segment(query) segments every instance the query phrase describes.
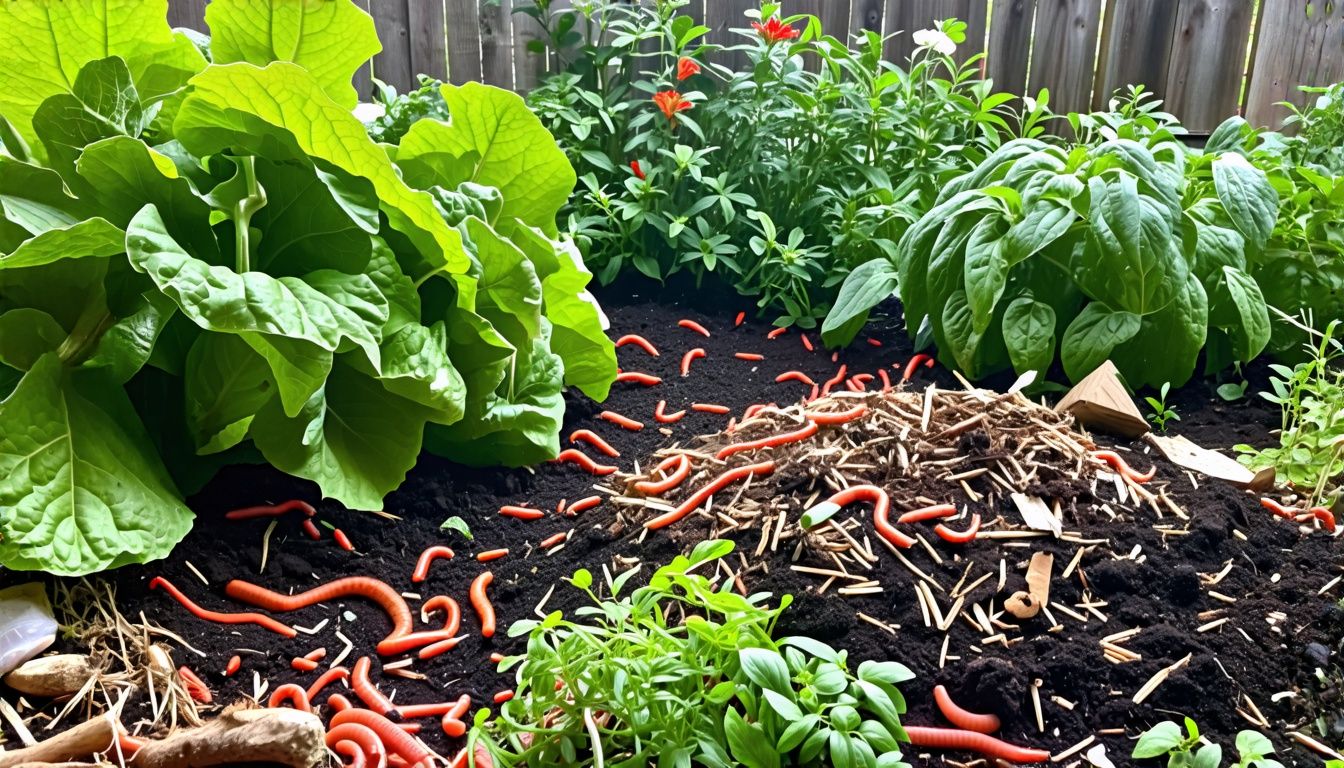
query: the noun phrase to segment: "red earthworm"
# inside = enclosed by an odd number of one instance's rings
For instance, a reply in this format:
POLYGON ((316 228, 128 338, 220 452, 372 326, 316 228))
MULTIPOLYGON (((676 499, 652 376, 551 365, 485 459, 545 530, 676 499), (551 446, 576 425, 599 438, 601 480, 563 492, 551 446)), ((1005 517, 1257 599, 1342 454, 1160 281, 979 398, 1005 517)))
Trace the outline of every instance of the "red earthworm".
POLYGON ((298 671, 305 672, 310 672, 316 670, 319 665, 317 661, 299 657, 294 657, 291 662, 291 668, 298 671))
POLYGON ((680 319, 677 324, 680 327, 694 332, 708 338, 712 335, 704 326, 697 322, 689 319, 680 319))
POLYGON ((623 428, 632 431, 638 431, 644 428, 643 423, 628 418, 620 414, 608 410, 600 413, 599 418, 603 419, 623 428))
POLYGON ((859 404, 845 411, 833 412, 818 412, 810 411, 804 412, 804 418, 810 419, 822 425, 833 425, 846 423, 863 417, 867 412, 867 405, 859 404))
POLYGON ((420 555, 411 577, 412 583, 420 583, 426 580, 432 563, 439 559, 452 559, 455 555, 451 548, 441 545, 437 545, 426 548, 420 555))
POLYGON ((771 331, 766 335, 768 339, 772 340, 777 338, 787 332, 787 327, 780 327, 771 331))
POLYGON ((819 397, 820 391, 818 385, 813 384, 809 395, 805 400, 807 402, 811 402, 815 400, 819 397))
POLYGON ((744 421, 754 418, 766 409, 778 407, 776 403, 760 403, 749 406, 744 410, 743 417, 744 421))
POLYGON ((352 722, 348 722, 331 728, 325 736, 325 744, 334 751, 351 757, 354 762, 349 768, 356 768, 361 761, 372 761, 372 767, 366 762, 366 768, 383 768, 387 759, 386 750, 379 735, 367 726, 352 722), (340 748, 342 744, 353 745, 353 750, 340 748))
POLYGON ((503 661, 505 657, 502 653, 496 652, 492 652, 489 657, 491 662, 497 664, 503 661))
POLYGON ((336 712, 351 708, 355 705, 344 695, 338 693, 334 693, 329 695, 326 703, 329 708, 336 712))
POLYGON ((310 702, 303 687, 292 683, 288 683, 277 687, 272 693, 267 704, 267 708, 278 708, 284 703, 289 701, 295 709, 307 712, 312 710, 310 702))
POLYGON ((479 552, 476 556, 477 562, 489 562, 506 556, 510 553, 507 547, 479 552))
POLYGON ((500 515, 526 521, 532 521, 543 518, 545 516, 543 511, 538 509, 512 505, 505 505, 498 510, 500 515))
POLYGON ((811 341, 808 337, 806 333, 801 333, 800 336, 801 342, 805 349, 810 352, 814 352, 814 347, 811 341))
POLYGON ((734 327, 740 327, 744 323, 746 316, 746 311, 740 311, 736 316, 734 323, 734 327))
POLYGON ((1147 473, 1140 473, 1130 467, 1126 461, 1118 454, 1113 451, 1106 450, 1092 451, 1092 457, 1103 461, 1135 483, 1143 484, 1152 480, 1156 472, 1156 465, 1152 466, 1147 473))
POLYGON ((276 505, 256 506, 237 509, 225 513, 224 517, 228 520, 247 520, 265 517, 276 517, 290 511, 301 511, 310 518, 316 514, 316 510, 308 503, 300 500, 292 500, 276 505))
POLYGON ((567 449, 560 452, 552 462, 557 463, 571 463, 575 464, 588 473, 597 476, 604 476, 612 474, 619 470, 617 466, 598 464, 590 457, 576 449, 567 449))
POLYGON ((302 523, 302 529, 308 537, 314 540, 320 540, 321 536, 320 530, 318 528, 314 523, 312 519, 305 518, 302 523))
POLYGON ((932 359, 927 355, 922 353, 914 355, 905 367, 902 379, 904 381, 908 381, 912 379, 919 365, 925 361, 932 359))
POLYGON ((506 690, 495 693, 492 700, 497 704, 501 704, 511 700, 515 696, 515 692, 512 690, 506 690))
POLYGON ((983 714, 973 713, 957 705, 951 698, 945 686, 938 685, 933 688, 934 698, 937 706, 947 720, 959 728, 983 734, 992 734, 1000 728, 1000 720, 995 714, 983 714))
POLYGON ((732 455, 741 452, 774 447, 808 439, 817 433, 818 429, 817 423, 809 420, 800 428, 791 432, 778 434, 747 442, 732 444, 724 447, 717 452, 716 458, 722 460, 732 455))
POLYGON ((741 360, 755 362, 762 361, 765 359, 764 355, 757 353, 738 352, 734 353, 734 357, 741 360))
POLYGON ((436 595, 425 601, 422 606, 422 616, 426 613, 434 613, 442 611, 446 614, 443 628, 439 631, 450 635, 456 634, 460 627, 461 610, 456 600, 448 596, 442 595, 436 595))
POLYGON ((463 635, 445 639, 425 646, 418 651, 418 657, 422 660, 426 660, 434 658, 456 647, 465 636, 463 635))
POLYGON ((831 356, 831 363, 838 363, 839 351, 833 352, 831 356))
POLYGON ((656 481, 650 480, 635 482, 634 489, 647 496, 659 496, 677 487, 689 476, 691 467, 690 459, 683 453, 667 458, 656 467, 655 471, 665 473, 664 479, 656 481))
POLYGON ((319 647, 309 652, 303 656, 304 659, 314 661, 320 661, 326 657, 327 653, 327 649, 324 647, 319 647))
POLYGON ((788 381, 797 381, 806 385, 815 386, 815 382, 812 378, 801 372, 796 370, 791 370, 780 374, 775 379, 775 383, 782 383, 788 381))
POLYGON ((367 707, 380 715, 386 715, 396 709, 392 701, 379 691, 370 678, 371 660, 366 656, 362 656, 355 662, 350 678, 351 688, 367 707))
POLYGON ((923 366, 928 369, 932 369, 936 361, 932 357, 926 359, 923 366))
POLYGON ((228 660, 224 672, 225 677, 231 676, 237 673, 241 667, 241 659, 239 655, 234 655, 228 660))
POLYGON ((836 374, 832 378, 825 381, 821 390, 821 394, 825 395, 830 393, 832 387, 844 381, 847 374, 847 365, 841 364, 836 374))
POLYGON ((134 737, 125 732, 123 728, 118 727, 116 736, 118 747, 125 757, 133 755, 146 745, 147 740, 134 737))
POLYGON ((943 504, 917 509, 903 513, 896 521, 901 524, 910 524, 948 517, 955 515, 957 511, 956 506, 949 504, 943 504))
POLYGON ((720 415, 725 415, 731 412, 731 409, 726 406, 717 404, 693 403, 690 408, 695 411, 720 415))
POLYGON ((474 579, 469 590, 470 600, 480 619, 482 637, 491 638, 495 633, 495 613, 486 591, 494 579, 492 571, 485 571, 474 579))
POLYGON ((836 511, 858 501, 867 501, 873 504, 873 522, 876 532, 886 540, 897 547, 906 548, 912 547, 916 542, 893 527, 889 520, 890 500, 886 491, 876 486, 866 484, 848 487, 832 495, 823 504, 836 506, 836 511))
POLYGON ((557 504, 556 511, 557 516, 565 515, 566 511, 567 503, 567 499, 562 498, 557 504))
POLYGON ((462 719, 466 715, 471 703, 470 695, 464 694, 455 701, 449 703, 446 711, 442 712, 441 725, 446 735, 456 739, 465 734, 466 726, 462 719))
POLYGON ((866 392, 866 385, 855 376, 848 378, 845 382, 845 386, 848 391, 855 392, 866 392))
POLYGON ((431 755, 427 749, 411 736, 402 731, 392 722, 382 715, 366 710, 353 708, 337 713, 332 719, 329 727, 334 728, 345 723, 358 723, 371 729, 381 740, 387 750, 398 755, 412 765, 430 759, 431 755))
POLYGON ((328 747, 331 751, 341 758, 348 758, 348 760, 341 760, 341 765, 345 768, 368 768, 368 763, 365 753, 358 743, 348 739, 339 739, 328 747))
POLYGON ((568 510, 571 516, 587 511, 599 505, 602 500, 600 496, 593 495, 579 500, 569 505, 568 510))
POLYGON ((373 578, 356 576, 338 579, 293 596, 286 596, 240 580, 230 581, 225 588, 226 594, 233 599, 274 612, 289 612, 341 597, 363 597, 379 604, 391 619, 393 627, 391 632, 379 645, 380 650, 397 638, 411 632, 413 625, 411 611, 399 593, 384 582, 373 578))
POLYGON ((882 342, 877 339, 872 337, 868 337, 867 342, 870 346, 877 347, 881 347, 883 346, 882 342))
POLYGON ((617 375, 615 381, 625 383, 636 383, 648 387, 657 385, 663 382, 661 378, 650 374, 639 372, 622 372, 617 375))
POLYGON ((616 341, 614 346, 617 348, 630 344, 634 344, 640 347, 650 355, 654 357, 660 356, 658 351, 654 345, 642 336, 635 334, 628 334, 621 337, 616 341))
POLYGON ((353 552, 355 549, 353 545, 345 533, 340 529, 333 529, 333 538, 342 549, 348 552, 353 552))
POLYGON ((253 612, 225 613, 203 609, 191 600, 162 576, 156 576, 148 584, 150 590, 161 588, 176 600, 191 613, 200 619, 217 623, 234 625, 249 623, 257 625, 288 638, 298 635, 295 629, 272 618, 253 612))
POLYGON ((188 667, 184 665, 178 668, 178 674, 183 686, 190 697, 196 701, 206 704, 212 703, 213 697, 209 687, 188 667))
POLYGON ((411 719, 426 717, 440 717, 454 710, 458 705, 457 701, 407 705, 398 707, 397 711, 402 718, 411 719))
POLYGON ((1267 509, 1277 516, 1286 519, 1295 521, 1298 510, 1285 507, 1281 504, 1273 499, 1263 496, 1260 500, 1261 506, 1267 509))
POLYGON ((942 524, 935 526, 934 532, 941 538, 949 543, 962 544, 970 543, 976 539, 981 523, 981 516, 977 513, 972 516, 969 528, 964 531, 955 531, 942 524))
POLYGON ((696 359, 706 357, 705 349, 696 347, 688 351, 683 355, 680 366, 680 373, 681 377, 685 377, 689 376, 692 362, 696 359))
POLYGON ((461 719, 444 715, 441 721, 441 727, 445 734, 451 738, 459 738, 466 734, 466 724, 461 719))
POLYGON ((669 414, 665 413, 666 401, 660 400, 655 408, 654 415, 655 420, 661 423, 674 423, 680 420, 686 415, 686 411, 684 410, 669 414))
POLYGON ((875 377, 873 374, 865 373, 859 373, 851 377, 851 380, 861 385, 865 385, 873 381, 875 377))
POLYGON ((330 668, 317 678, 317 680, 307 689, 306 694, 310 702, 316 699, 318 693, 319 693, 332 683, 337 681, 348 682, 350 676, 350 672, 346 667, 336 666, 330 668))
POLYGON ((881 380, 883 384, 881 391, 884 393, 889 392, 892 388, 892 383, 890 377, 885 369, 878 369, 878 376, 881 380))
POLYGON ((419 734, 422 729, 422 724, 418 723, 396 723, 397 727, 406 733, 413 735, 419 734))
POLYGON ((1321 522, 1324 528, 1328 531, 1332 533, 1336 531, 1336 521, 1333 512, 1329 509, 1323 506, 1320 506, 1309 509, 1308 513, 1317 520, 1321 522))
POLYGON ((1026 748, 1008 743, 989 735, 965 730, 931 727, 903 726, 912 745, 942 749, 961 750, 983 754, 990 757, 1000 758, 1015 763, 1039 763, 1049 759, 1050 754, 1044 750, 1026 748))
POLYGON ((776 467, 772 460, 743 466, 728 470, 696 491, 673 510, 645 522, 644 527, 652 529, 659 529, 677 522, 688 515, 715 493, 732 483, 752 476, 772 473, 776 467))
POLYGON ((427 630, 408 633, 379 645, 379 652, 385 655, 395 655, 450 639, 456 634, 460 627, 460 608, 455 600, 442 594, 430 598, 423 603, 421 608, 422 614, 442 611, 446 613, 443 627, 438 630, 427 630))
POLYGON ((569 443, 574 444, 584 441, 602 453, 609 457, 616 458, 620 457, 620 453, 599 435, 592 431, 587 429, 580 429, 573 432, 569 437, 569 443))

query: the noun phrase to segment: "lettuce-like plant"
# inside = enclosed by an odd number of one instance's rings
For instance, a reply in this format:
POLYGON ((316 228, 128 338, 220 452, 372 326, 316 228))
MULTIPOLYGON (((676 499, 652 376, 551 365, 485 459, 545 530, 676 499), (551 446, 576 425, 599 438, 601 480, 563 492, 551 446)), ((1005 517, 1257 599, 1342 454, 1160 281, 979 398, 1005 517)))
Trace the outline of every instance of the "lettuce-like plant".
POLYGON ((427 430, 433 449, 473 463, 530 463, 555 455, 566 384, 602 400, 615 376, 615 359, 600 310, 585 290, 590 276, 572 247, 556 240, 555 215, 576 182, 565 156, 518 96, 477 84, 444 89, 452 120, 418 122, 395 154, 372 141, 353 114, 352 73, 379 47, 369 17, 347 0, 273 5, 238 0, 211 3, 211 64, 188 38, 167 28, 165 2, 34 1, 0 6, 0 114, 7 120, 0 166, 0 398, 0 565, 72 575, 162 557, 191 525, 178 488, 194 489, 224 463, 259 459, 318 484, 324 494, 353 508, 377 509, 415 463, 427 430), (100 19, 98 40, 90 39, 88 22, 100 19))

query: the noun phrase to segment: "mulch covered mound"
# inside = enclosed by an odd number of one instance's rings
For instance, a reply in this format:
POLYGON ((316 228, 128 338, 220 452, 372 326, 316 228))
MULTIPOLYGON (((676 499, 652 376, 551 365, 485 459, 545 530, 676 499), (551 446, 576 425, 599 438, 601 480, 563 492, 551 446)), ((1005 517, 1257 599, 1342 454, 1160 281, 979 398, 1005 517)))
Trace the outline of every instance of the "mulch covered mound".
MULTIPOLYGON (((406 594, 413 610, 432 595, 450 595, 462 603, 464 641, 453 651, 374 678, 399 703, 443 701, 467 692, 479 707, 512 684, 487 661, 491 653, 522 651, 504 632, 484 640, 467 601, 468 586, 483 569, 495 573, 492 595, 502 627, 535 611, 575 607, 581 595, 560 582, 579 567, 616 574, 643 563, 647 572, 702 539, 717 535, 738 540, 727 578, 749 591, 794 594, 779 630, 815 637, 850 651, 850 659, 900 660, 919 675, 905 687, 911 724, 942 724, 928 691, 941 682, 965 708, 999 714, 1005 739, 1060 753, 1093 736, 1117 765, 1129 765, 1133 737, 1156 721, 1192 715, 1206 735, 1229 748, 1238 729, 1255 727, 1271 736, 1285 764, 1319 765, 1319 758, 1285 735, 1297 728, 1310 735, 1316 669, 1344 635, 1339 582, 1339 541, 1269 515, 1250 494, 1190 476, 1137 443, 1116 445, 1018 397, 970 391, 942 368, 920 369, 892 396, 843 391, 832 400, 796 406, 811 387, 777 375, 795 369, 820 385, 845 365, 849 375, 886 371, 898 381, 913 351, 897 321, 877 322, 866 339, 837 355, 805 346, 796 330, 767 340, 768 326, 750 321, 734 328, 738 299, 691 293, 674 303, 666 292, 625 290, 604 295, 614 334, 641 333, 658 348, 657 358, 630 344, 618 350, 623 367, 662 378, 656 386, 619 383, 607 403, 571 400, 566 431, 591 428, 621 453, 616 459, 579 447, 621 473, 598 479, 567 463, 515 470, 471 470, 427 456, 385 506, 393 521, 319 502, 313 486, 260 467, 228 469, 191 503, 199 516, 195 530, 168 561, 111 573, 121 611, 173 630, 206 656, 175 648, 174 662, 191 665, 224 703, 288 682, 311 683, 318 673, 295 672, 290 660, 322 645, 328 664, 350 645, 345 665, 372 651, 391 626, 378 608, 361 600, 313 607, 280 618, 314 632, 286 640, 253 626, 224 627, 195 619, 148 582, 155 574, 167 577, 208 609, 243 610, 223 595, 223 584, 236 577, 292 593, 350 574, 380 577, 406 594), (891 495, 892 517, 927 504, 955 503, 959 517, 896 527, 920 540, 911 548, 888 547, 873 530, 871 505, 851 505, 808 532, 798 527, 800 516, 842 486, 860 482, 882 486, 891 495), (224 521, 227 509, 292 498, 314 502, 318 519, 346 531, 357 552, 303 535, 300 515, 283 516, 270 536, 265 572, 260 572, 265 521, 224 521), (710 506, 662 529, 644 526, 724 470, 774 457, 776 472, 728 487, 710 506), (1023 621, 1003 613, 1003 599, 1025 587, 1026 564, 1037 551, 1055 555, 1049 610, 1023 621), (862 402, 866 415, 785 447, 716 457, 722 447, 799 428, 812 412, 839 412, 862 402), (661 501, 633 489, 670 451, 696 454, 695 473, 661 501), (1025 528, 1012 493, 1040 498, 1061 526, 1058 538, 1025 528), (1154 481, 1136 486, 1089 457, 1094 447, 1114 448, 1140 472, 1156 465, 1154 481), (423 585, 409 579, 421 550, 448 543, 457 557, 436 563, 423 585), (964 532, 978 513, 983 536, 963 545, 938 538, 934 524, 964 532), (597 494, 604 502, 573 517, 555 513, 556 505, 597 494), (536 522, 500 516, 500 506, 523 504, 548 511, 536 522), (606 409, 647 424, 630 432, 598 416, 606 409), (688 415, 667 425, 652 418, 659 400, 688 415), (472 540, 439 526, 454 515, 470 524, 472 540), (1165 667, 1173 671, 1138 704, 1134 696, 1165 667), (697 346, 707 353, 680 376, 681 355, 697 346), (501 547, 511 550, 503 559, 478 564, 475 553, 501 547), (707 326, 709 339, 676 325, 685 316, 707 326), (225 661, 236 654, 243 660, 238 674, 224 677, 225 661), (695 403, 727 406, 729 415, 690 409, 695 403), (739 359, 737 352, 764 354, 764 360, 739 359), (539 546, 564 532, 564 543, 539 546)), ((1279 415, 1256 400, 1230 405, 1214 400, 1205 383, 1194 383, 1171 398, 1183 417, 1175 430, 1208 447, 1268 442, 1279 415)), ((457 748, 426 718, 424 740, 445 755, 457 748)), ((1263 386, 1263 370, 1255 369, 1251 389, 1263 386)), ((126 722, 145 709, 132 701, 126 722)))

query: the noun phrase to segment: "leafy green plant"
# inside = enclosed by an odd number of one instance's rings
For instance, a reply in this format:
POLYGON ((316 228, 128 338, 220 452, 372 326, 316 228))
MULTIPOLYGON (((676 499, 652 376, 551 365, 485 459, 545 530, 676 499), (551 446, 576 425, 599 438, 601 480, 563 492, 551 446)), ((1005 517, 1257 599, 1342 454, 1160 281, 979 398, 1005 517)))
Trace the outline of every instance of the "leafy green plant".
POLYGON ((261 460, 318 484, 323 494, 354 508, 377 509, 417 460, 423 436, 434 451, 472 463, 527 463, 555 455, 566 384, 602 399, 615 375, 614 351, 586 286, 590 277, 572 244, 556 240, 555 215, 575 183, 567 160, 518 96, 476 84, 442 89, 453 121, 421 120, 412 125, 392 156, 354 119, 351 75, 378 47, 371 19, 347 0, 283 8, 233 0, 210 3, 211 63, 190 40, 168 28, 164 0, 140 3, 108 20, 99 40, 74 20, 102 18, 97 1, 35 0, 0 6, 0 111, 13 129, 0 158, 0 388, 0 565, 73 575, 163 557, 191 526, 179 489, 196 489, 223 463, 261 460), (284 40, 293 60, 272 61, 274 41, 284 40))
POLYGON ((1315 166, 1323 173, 1336 177, 1344 176, 1344 82, 1323 87, 1303 86, 1299 90, 1309 94, 1315 94, 1317 98, 1304 109, 1289 102, 1281 103, 1293 113, 1284 122, 1285 128, 1292 128, 1297 131, 1293 146, 1295 160, 1299 163, 1315 166))
MULTIPOLYGON (((1200 732, 1195 722, 1187 716, 1184 720, 1185 730, 1183 734, 1180 724, 1170 721, 1160 722, 1141 735, 1136 743, 1131 756, 1138 759, 1149 759, 1167 756, 1169 768, 1219 768, 1222 764, 1222 747, 1210 742, 1201 743, 1200 732)), ((1281 763, 1269 757, 1275 752, 1272 743, 1262 734, 1249 730, 1242 730, 1237 735, 1235 745, 1239 759, 1234 765, 1238 768, 1283 768, 1281 763)))
POLYGON ((1009 95, 990 93, 990 83, 978 77, 980 56, 959 63, 951 53, 966 38, 964 22, 942 21, 903 69, 882 59, 883 37, 868 31, 850 43, 827 35, 813 15, 783 16, 774 2, 748 12, 748 21, 762 29, 735 30, 741 41, 724 50, 741 62, 735 69, 709 62, 708 29, 679 14, 687 0, 659 0, 646 4, 591 0, 560 10, 541 0, 522 9, 540 21, 553 73, 528 99, 579 170, 579 192, 565 212, 563 227, 574 235, 603 283, 630 269, 657 280, 686 271, 698 281, 715 275, 756 301, 780 325, 815 326, 825 314, 841 281, 855 267, 891 253, 902 232, 934 199, 944 179, 968 169, 1000 143, 1009 95), (676 95, 680 111, 661 113, 656 99, 676 95))
POLYGON ((419 88, 400 95, 391 85, 377 81, 377 103, 384 108, 384 113, 368 123, 368 133, 373 140, 380 143, 398 144, 417 120, 428 118, 447 121, 450 117, 442 92, 443 82, 425 75, 418 75, 419 88))
POLYGON ((1076 381, 1110 358, 1133 386, 1181 385, 1193 375, 1200 351, 1208 345, 1216 368, 1255 358, 1270 340, 1269 312, 1259 287, 1249 274, 1249 256, 1264 249, 1277 217, 1278 199, 1266 176, 1238 153, 1188 151, 1154 114, 1136 114, 1133 101, 1101 130, 1097 118, 1069 117, 1082 142, 1062 147, 1027 138, 1007 142, 973 170, 945 185, 935 206, 904 234, 893 257, 854 271, 822 329, 829 344, 851 341, 870 310, 893 288, 898 289, 912 334, 926 321, 941 359, 976 379, 1010 368, 1020 373, 1049 370, 1058 358, 1067 377, 1076 381))
POLYGON ((636 568, 609 582, 610 598, 597 595, 592 574, 580 569, 569 581, 592 600, 569 619, 557 611, 540 620, 524 620, 511 625, 509 636, 527 638, 527 654, 504 659, 500 671, 515 670, 516 695, 497 712, 479 711, 470 739, 488 746, 496 765, 657 765, 666 768, 699 765, 740 765, 756 768, 827 765, 843 768, 902 766, 899 742, 908 740, 898 720, 906 706, 896 686, 914 676, 899 663, 864 661, 851 673, 845 653, 806 637, 772 639, 774 624, 791 600, 785 595, 774 609, 765 605, 768 595, 739 596, 727 582, 718 587, 692 570, 709 571, 734 548, 731 541, 706 541, 653 574, 647 585, 621 596, 636 568))
POLYGON ((1169 407, 1166 402, 1170 388, 1170 383, 1164 382, 1161 387, 1159 397, 1146 396, 1145 400, 1152 411, 1146 416, 1149 421, 1153 423, 1159 432, 1166 433, 1169 421, 1180 421, 1180 416, 1174 407, 1169 407))
POLYGON ((1337 337, 1342 321, 1334 320, 1321 333, 1314 333, 1314 341, 1308 347, 1308 360, 1291 367, 1279 364, 1271 365, 1270 391, 1259 394, 1282 409, 1282 421, 1278 447, 1259 449, 1245 444, 1236 446, 1241 463, 1253 468, 1274 467, 1278 476, 1307 494, 1312 505, 1327 504, 1337 495, 1341 477, 1344 473, 1344 371, 1338 366, 1344 359, 1344 343, 1337 337))

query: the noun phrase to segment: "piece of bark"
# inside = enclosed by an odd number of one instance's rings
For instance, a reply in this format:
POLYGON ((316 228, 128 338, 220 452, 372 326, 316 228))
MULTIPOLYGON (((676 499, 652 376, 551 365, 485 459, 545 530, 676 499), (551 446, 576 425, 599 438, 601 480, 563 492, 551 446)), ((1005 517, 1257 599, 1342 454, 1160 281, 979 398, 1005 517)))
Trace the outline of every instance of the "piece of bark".
POLYGON ((1020 493, 1011 493, 1010 497, 1026 525, 1033 530, 1050 532, 1053 536, 1058 537, 1062 531, 1062 523, 1056 516, 1048 504, 1038 496, 1032 496, 1020 493))
POLYGON ((150 741, 138 750, 129 762, 130 768, 196 768, 237 763, 273 763, 299 768, 309 768, 327 758, 324 741, 325 729, 317 715, 292 709, 228 709, 214 720, 199 728, 180 731, 162 740, 150 741))
POLYGON ((1109 359, 1071 389, 1055 407, 1056 412, 1072 413, 1079 422, 1091 428, 1131 438, 1136 438, 1150 431, 1150 427, 1126 390, 1113 363, 1109 359))
POLYGON ((1257 471, 1246 467, 1230 457, 1202 447, 1181 436, 1161 436, 1150 434, 1144 438, 1174 464, 1212 478, 1225 481, 1235 486, 1256 491, 1263 491, 1272 487, 1275 479, 1274 467, 1263 468, 1257 471))
POLYGON ((32 659, 24 663, 3 678, 5 685, 21 693, 47 698, 53 698, 76 694, 98 671, 88 657, 82 654, 60 654, 32 659))
POLYGON ((32 746, 0 753, 0 768, 12 768, 29 763, 57 763, 86 758, 94 754, 108 750, 114 742, 119 725, 109 713, 85 722, 32 746))

